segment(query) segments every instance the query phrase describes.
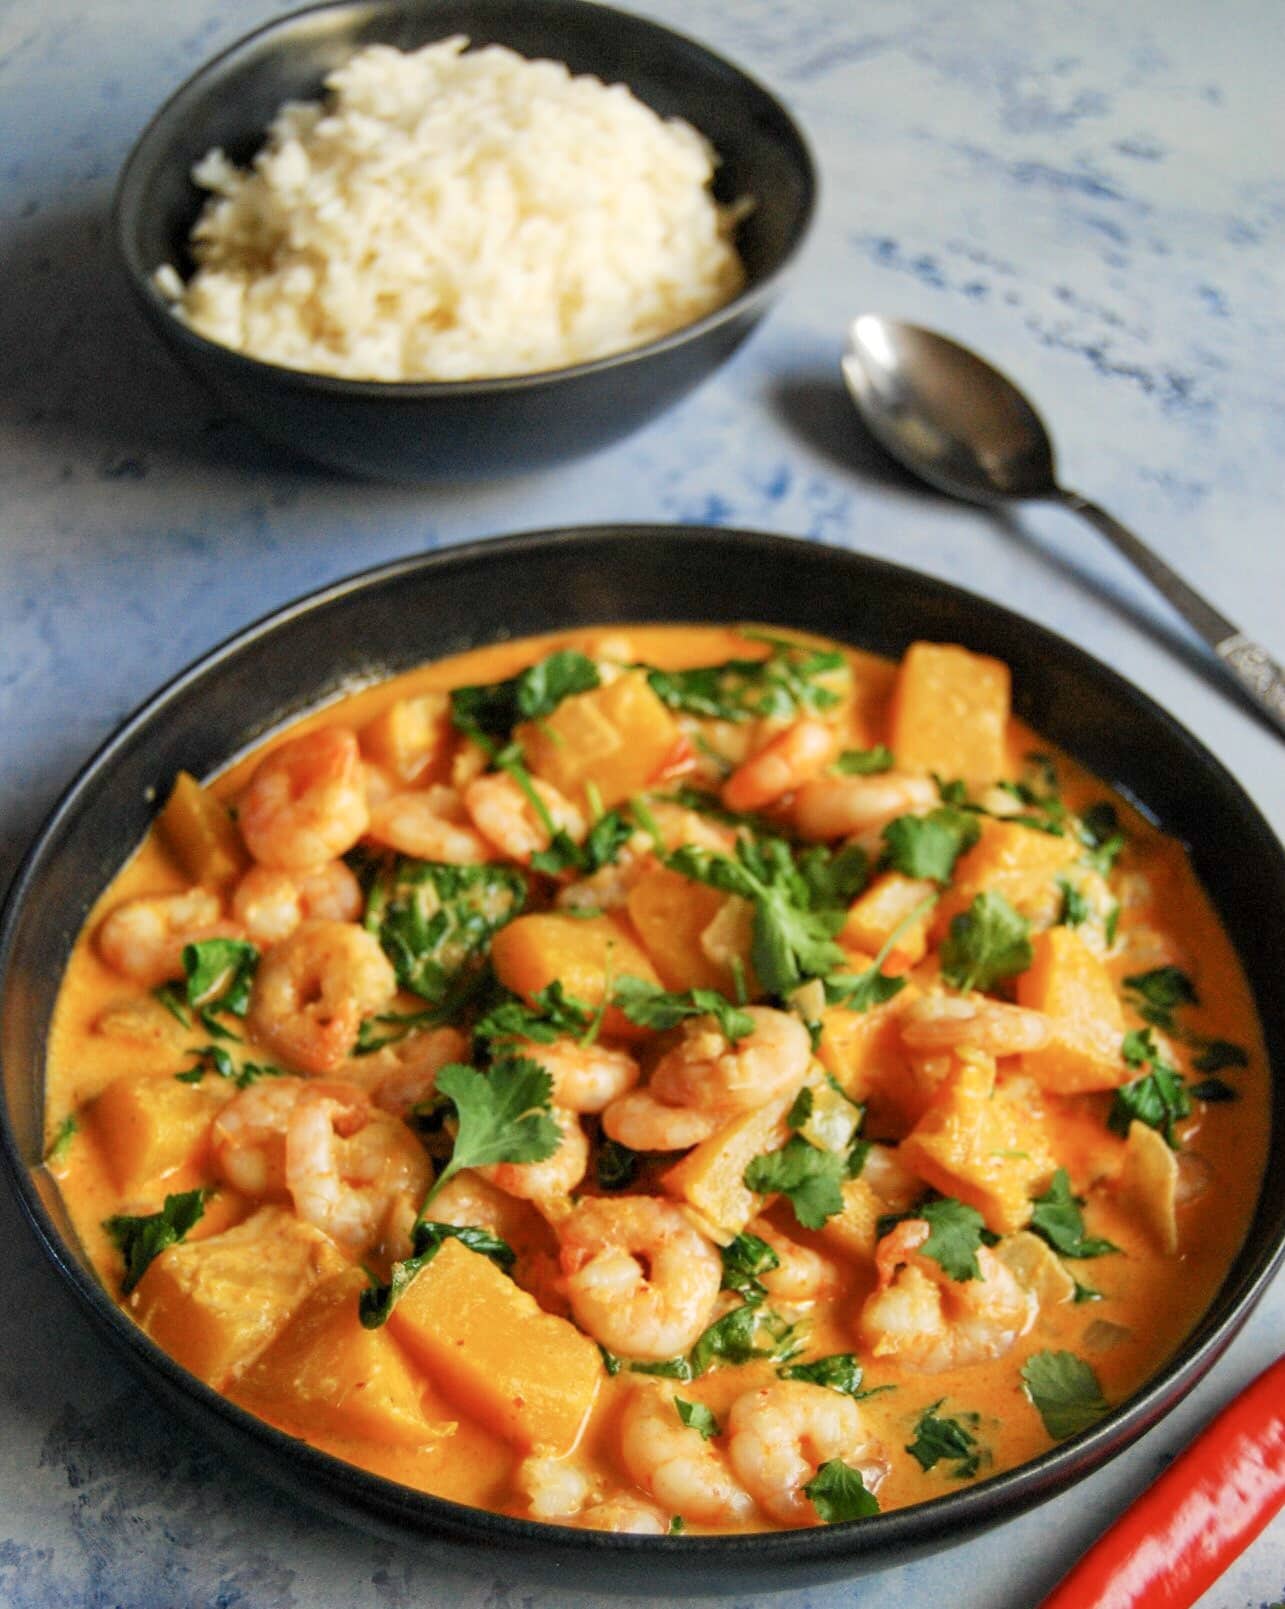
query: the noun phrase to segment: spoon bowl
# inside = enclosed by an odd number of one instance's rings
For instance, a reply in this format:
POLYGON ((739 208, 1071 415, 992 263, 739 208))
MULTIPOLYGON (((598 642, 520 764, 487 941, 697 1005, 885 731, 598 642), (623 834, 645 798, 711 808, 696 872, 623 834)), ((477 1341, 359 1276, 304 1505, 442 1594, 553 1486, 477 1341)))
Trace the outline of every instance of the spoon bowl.
POLYGON ((1052 438, 1035 408, 1011 380, 973 352, 941 334, 895 320, 864 313, 854 321, 842 367, 846 385, 867 428, 884 449, 916 477, 955 498, 987 506, 1014 500, 1053 500, 1083 517, 1147 578, 1212 649, 1220 665, 1279 734, 1285 735, 1285 672, 1262 646, 1249 639, 1108 511, 1058 483, 1052 438))

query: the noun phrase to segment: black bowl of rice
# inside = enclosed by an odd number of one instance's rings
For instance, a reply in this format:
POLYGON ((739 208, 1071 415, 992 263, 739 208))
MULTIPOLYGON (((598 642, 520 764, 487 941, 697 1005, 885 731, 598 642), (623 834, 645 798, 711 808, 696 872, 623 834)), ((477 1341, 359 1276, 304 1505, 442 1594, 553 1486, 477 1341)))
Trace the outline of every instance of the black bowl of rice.
POLYGON ((767 310, 810 225, 817 181, 800 130, 769 91, 702 46, 647 20, 583 0, 350 0, 289 15, 254 33, 199 70, 162 108, 137 142, 117 186, 116 246, 144 312, 177 357, 230 408, 275 443, 352 474, 407 481, 520 471, 567 459, 627 433, 693 388, 733 352, 767 310))

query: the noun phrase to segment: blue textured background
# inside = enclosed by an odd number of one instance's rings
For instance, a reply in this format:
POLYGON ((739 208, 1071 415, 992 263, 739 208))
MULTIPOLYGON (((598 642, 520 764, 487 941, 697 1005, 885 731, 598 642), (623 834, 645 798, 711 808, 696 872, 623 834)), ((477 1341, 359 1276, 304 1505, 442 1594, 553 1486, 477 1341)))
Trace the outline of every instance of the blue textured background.
MULTIPOLYGON (((1245 629, 1285 653, 1281 475, 1285 454, 1285 134, 1279 78, 1285 14, 1277 0, 1017 3, 1007 0, 657 0, 637 7, 729 53, 789 100, 812 137, 824 179, 813 240, 778 312, 727 368, 683 405, 630 440, 565 470, 487 486, 409 490, 351 484, 284 459, 218 413, 140 328, 107 257, 104 222, 115 171, 149 113, 204 57, 285 7, 251 0, 46 0, 39 6, 0 1, 0 882, 73 771, 144 694, 232 630, 302 592, 377 561, 464 538, 536 526, 630 518, 759 525, 884 555, 987 592, 1086 645, 1173 709, 1242 779, 1279 831, 1285 824, 1285 763, 1279 743, 1219 690, 1193 640, 1140 581, 1065 513, 1035 508, 1010 517, 946 505, 886 466, 858 431, 837 378, 845 322, 865 308, 912 316, 971 341, 1030 387, 1055 425, 1065 477, 1132 524, 1245 629)), ((0 1192, 0 1602, 8 1606, 355 1605, 574 1606, 590 1600, 490 1572, 467 1577, 319 1518, 265 1489, 158 1409, 90 1334, 0 1192)), ((1248 1329, 1189 1402, 1133 1451, 1060 1500, 961 1550, 851 1586, 772 1597, 781 1606, 949 1602, 956 1609, 1031 1605, 1100 1526, 1281 1343, 1285 1295, 1280 1281, 1248 1329)), ((1205 1609, 1237 1609, 1285 1597, 1285 1535, 1279 1522, 1208 1596, 1205 1609)))

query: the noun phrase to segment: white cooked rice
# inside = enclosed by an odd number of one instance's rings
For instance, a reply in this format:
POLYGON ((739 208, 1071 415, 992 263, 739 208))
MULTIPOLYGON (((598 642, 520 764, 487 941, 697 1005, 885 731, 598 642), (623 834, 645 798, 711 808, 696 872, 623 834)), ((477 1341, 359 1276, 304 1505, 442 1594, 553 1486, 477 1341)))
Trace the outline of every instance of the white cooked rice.
POLYGON ((377 380, 451 380, 540 371, 620 352, 689 323, 736 295, 745 277, 730 236, 742 209, 718 207, 708 190, 717 158, 709 142, 681 119, 664 121, 627 91, 494 45, 471 52, 458 36, 409 54, 378 44, 360 52, 327 79, 327 101, 285 104, 248 172, 214 149, 194 168, 194 180, 212 193, 192 233, 197 272, 186 285, 168 265, 155 278, 177 314, 203 335, 258 358, 302 370, 377 380))

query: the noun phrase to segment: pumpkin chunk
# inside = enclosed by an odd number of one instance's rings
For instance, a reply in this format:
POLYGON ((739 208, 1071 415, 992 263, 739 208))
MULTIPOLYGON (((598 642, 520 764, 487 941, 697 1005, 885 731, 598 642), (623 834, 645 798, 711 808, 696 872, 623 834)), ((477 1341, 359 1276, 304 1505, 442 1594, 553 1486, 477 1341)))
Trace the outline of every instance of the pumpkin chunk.
POLYGON ((893 696, 889 739, 899 769, 977 782, 991 782, 1005 774, 1006 740, 1010 708, 1010 674, 1006 664, 955 645, 914 643, 902 659, 893 696))
POLYGON ((586 788, 594 788, 604 807, 610 808, 644 789, 672 760, 680 748, 681 732, 672 715, 650 687, 644 671, 631 671, 596 689, 564 699, 546 720, 521 724, 514 732, 531 770, 581 805, 587 802, 586 788))
MULTIPOLYGON (((907 919, 914 908, 936 892, 936 884, 928 880, 911 878, 895 871, 882 874, 851 906, 840 935, 840 943, 873 955, 878 954, 900 923, 907 919)), ((882 969, 889 977, 903 974, 924 958, 927 947, 927 932, 932 910, 930 906, 899 935, 895 945, 884 959, 882 969)))
POLYGON ((206 1153, 211 1122, 236 1090, 224 1080, 204 1080, 196 1085, 180 1082, 170 1074, 124 1074, 106 1086, 89 1108, 88 1118, 118 1187, 128 1197, 181 1168, 199 1163, 206 1153))
POLYGON ((784 1119, 796 1096, 794 1091, 760 1108, 740 1115, 698 1146, 662 1176, 664 1190, 687 1205, 695 1215, 700 1228, 722 1243, 730 1242, 759 1211, 763 1199, 744 1184, 744 1172, 754 1157, 782 1148, 789 1135, 784 1119))
POLYGON ((387 768, 400 783, 420 786, 439 777, 454 747, 456 732, 451 720, 449 695, 444 692, 429 692, 421 695, 397 699, 362 729, 360 739, 363 751, 378 764, 387 768))
POLYGON ((967 909, 978 894, 988 892, 1001 894, 1019 913, 1042 928, 1055 921, 1063 896, 1055 878, 1080 855, 1079 843, 1068 836, 1056 836, 1013 821, 985 819, 977 843, 957 861, 953 881, 936 908, 931 930, 938 939, 946 933, 954 916, 967 909))
POLYGON ((1046 1090, 1068 1094, 1116 1088, 1133 1076, 1119 1051, 1125 1028, 1124 1015, 1114 984, 1103 963, 1071 928, 1057 927, 1033 936, 1033 964, 1017 978, 1017 998, 1020 1005, 1044 1012, 1053 1020, 1054 1032, 1047 1046, 1022 1054, 1022 1069, 1046 1090))
MULTIPOLYGON (((661 980, 646 953, 624 923, 610 915, 584 919, 557 912, 541 912, 520 916, 499 930, 492 941, 491 960, 501 984, 531 1001, 546 986, 560 980, 568 994, 596 1009, 616 979, 629 974, 658 986, 661 980)), ((647 1037, 651 1031, 633 1023, 613 1006, 606 1011, 602 1029, 609 1035, 634 1039, 647 1037)))
POLYGON ((157 827, 166 845, 192 881, 211 888, 222 888, 234 881, 248 865, 248 858, 236 826, 225 805, 186 771, 179 771, 167 803, 157 819, 157 827))
POLYGON ((128 1302, 135 1318, 155 1341, 182 1365, 217 1389, 247 1369, 284 1327, 315 1287, 349 1265, 326 1235, 299 1220, 290 1211, 269 1206, 233 1228, 201 1240, 189 1240, 170 1247, 152 1262, 128 1302))
POLYGON ((644 873, 628 894, 627 909, 665 987, 672 990, 707 987, 730 995, 734 986, 730 968, 711 959, 701 940, 730 897, 711 887, 695 882, 670 869, 659 866, 644 873))
POLYGON ((1055 1164, 1040 1116, 995 1086, 994 1060, 975 1052, 962 1052, 958 1066, 931 1101, 925 1113, 898 1149, 901 1162, 946 1196, 955 1197, 979 1210, 991 1230, 1006 1235, 1024 1227, 1032 1213, 1032 1198, 1053 1174, 1055 1164))
POLYGON ((386 1328, 367 1329, 360 1323, 358 1303, 368 1281, 358 1268, 349 1268, 315 1288, 279 1335, 245 1373, 237 1388, 237 1398, 254 1411, 307 1432, 367 1438, 388 1445, 416 1446, 452 1433, 454 1424, 430 1421, 424 1410, 424 1388, 386 1328))
POLYGON ((604 1372, 597 1347, 566 1320, 548 1313, 487 1259, 450 1238, 414 1279, 387 1321, 398 1342, 441 1391, 489 1430, 525 1450, 537 1448, 555 1457, 569 1453, 578 1442, 604 1372))

